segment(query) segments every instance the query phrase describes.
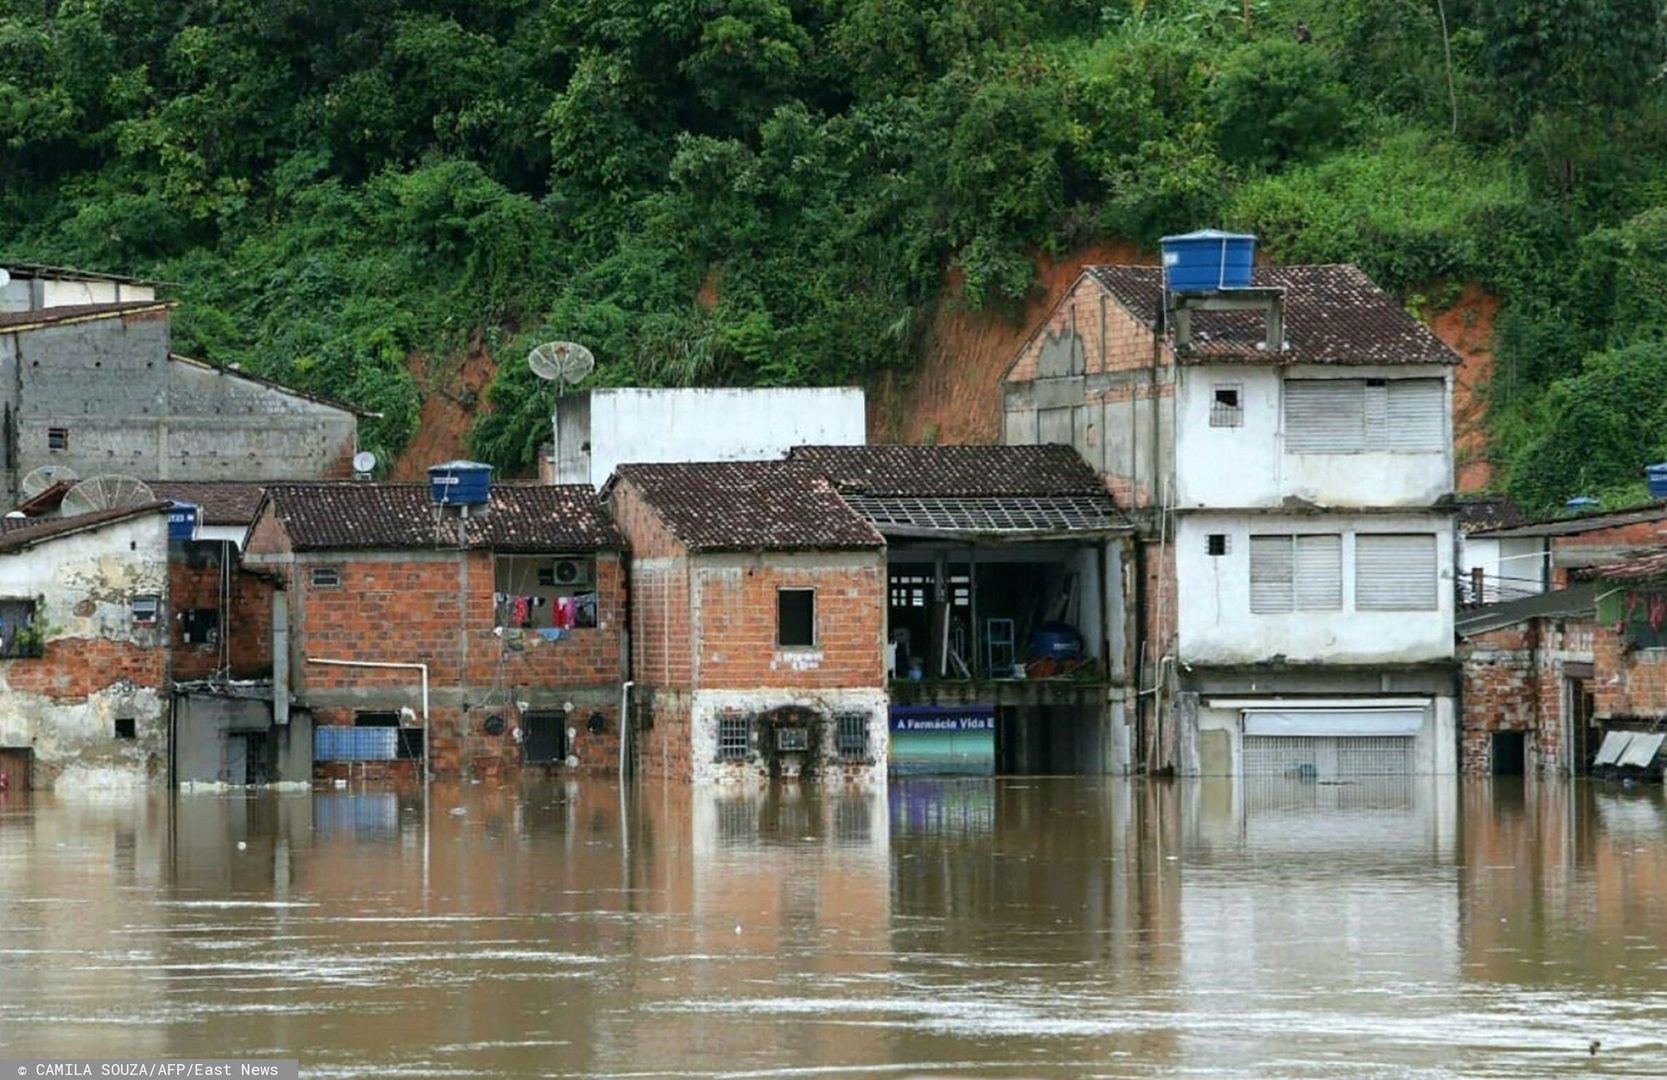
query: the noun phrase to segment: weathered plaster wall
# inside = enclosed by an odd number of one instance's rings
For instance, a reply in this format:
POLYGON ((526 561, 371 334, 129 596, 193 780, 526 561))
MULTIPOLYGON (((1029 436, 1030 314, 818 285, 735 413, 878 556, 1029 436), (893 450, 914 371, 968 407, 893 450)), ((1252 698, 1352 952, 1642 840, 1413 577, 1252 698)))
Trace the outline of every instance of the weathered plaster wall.
POLYGON ((168 581, 166 519, 158 513, 78 534, 0 558, 0 597, 37 600, 36 624, 46 631, 42 657, 0 660, 0 746, 33 749, 35 786, 61 789, 132 787, 165 780, 168 728, 166 625, 168 581), (136 625, 131 604, 136 596, 158 596, 162 609, 156 624, 136 625), (116 720, 132 719, 134 738, 118 738, 116 720))
POLYGON ((886 690, 878 686, 813 690, 701 690, 694 693, 690 743, 691 779, 701 783, 765 783, 774 778, 793 779, 803 775, 820 781, 880 785, 886 780, 889 700, 886 690), (813 716, 809 755, 780 754, 772 744, 771 715, 782 709, 804 710, 813 716), (841 759, 836 750, 835 733, 836 716, 849 713, 868 717, 867 754, 859 759, 841 759), (724 716, 747 718, 751 723, 753 746, 744 760, 724 760, 719 757, 719 727, 724 716))

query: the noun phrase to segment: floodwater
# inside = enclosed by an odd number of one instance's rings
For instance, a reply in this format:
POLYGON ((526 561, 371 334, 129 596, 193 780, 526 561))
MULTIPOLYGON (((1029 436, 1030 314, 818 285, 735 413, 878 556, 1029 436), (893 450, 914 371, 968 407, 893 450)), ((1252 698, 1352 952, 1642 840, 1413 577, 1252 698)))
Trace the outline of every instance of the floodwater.
POLYGON ((296 794, 156 796, 134 804, 0 795, 0 1056, 299 1057, 305 1076, 1392 1076, 1661 1075, 1667 1071, 1667 805, 1659 788, 1407 780, 1342 785, 1017 779, 901 782, 865 797, 790 790, 754 795, 590 782, 512 790, 436 785, 426 827, 420 792, 336 790, 296 794))

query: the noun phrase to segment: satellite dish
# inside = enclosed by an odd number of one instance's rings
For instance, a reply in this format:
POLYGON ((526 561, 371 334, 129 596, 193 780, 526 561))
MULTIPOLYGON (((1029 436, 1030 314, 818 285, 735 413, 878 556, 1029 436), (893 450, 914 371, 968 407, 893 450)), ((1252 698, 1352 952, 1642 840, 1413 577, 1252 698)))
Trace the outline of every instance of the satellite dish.
POLYGON ((595 358, 587 347, 573 342, 555 341, 541 344, 529 352, 527 359, 528 365, 539 378, 549 381, 575 385, 584 379, 595 367, 595 358))
POLYGON ((377 463, 377 459, 373 452, 366 450, 357 452, 352 459, 352 466, 355 473, 368 475, 373 471, 377 463))
POLYGON ((146 484, 132 477, 119 474, 102 474, 80 481, 65 494, 60 510, 63 516, 68 517, 105 510, 141 505, 156 501, 154 493, 146 484))
POLYGON ((30 471, 21 479, 20 490, 22 499, 26 501, 33 498, 55 484, 64 481, 75 482, 78 478, 77 472, 67 465, 44 465, 30 471))
POLYGON ((0 289, 5 287, 11 282, 11 274, 4 268, 0 268, 0 289))

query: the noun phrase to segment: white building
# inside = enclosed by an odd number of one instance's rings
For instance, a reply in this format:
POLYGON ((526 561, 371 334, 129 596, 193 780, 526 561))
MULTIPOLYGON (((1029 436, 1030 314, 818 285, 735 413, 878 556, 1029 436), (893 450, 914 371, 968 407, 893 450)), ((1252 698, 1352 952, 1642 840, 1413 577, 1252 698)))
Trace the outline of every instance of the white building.
POLYGON ((57 307, 106 304, 156 300, 156 283, 131 277, 32 264, 0 264, 0 313, 25 312, 57 307))
POLYGON ((1253 289, 1179 302, 1188 311, 1159 330, 1165 295, 1157 267, 1090 267, 1016 358, 1003 387, 1006 441, 1070 441, 1105 474, 1114 494, 1145 513, 1147 569, 1141 687, 1156 704, 1142 718, 1145 765, 1193 774, 1332 774, 1455 771, 1451 391, 1452 351, 1352 266, 1304 266, 1257 271, 1253 289))
POLYGON ((796 445, 863 445, 866 440, 865 396, 861 388, 827 388, 782 388, 594 389, 565 394, 559 399, 553 420, 553 450, 541 464, 542 478, 557 484, 588 483, 600 490, 620 464, 640 464, 776 460, 796 445))

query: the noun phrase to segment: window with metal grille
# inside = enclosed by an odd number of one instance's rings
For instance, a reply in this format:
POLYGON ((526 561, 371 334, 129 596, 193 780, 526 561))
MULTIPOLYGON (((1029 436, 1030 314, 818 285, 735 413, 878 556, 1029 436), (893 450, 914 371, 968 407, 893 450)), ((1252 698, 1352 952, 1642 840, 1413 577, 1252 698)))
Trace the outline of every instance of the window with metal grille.
POLYGON ((841 758, 849 760, 860 760, 868 757, 868 715, 863 713, 842 713, 836 715, 836 751, 841 758))
POLYGON ((807 647, 815 645, 815 591, 811 589, 779 589, 778 594, 778 621, 777 644, 786 647, 807 647))
POLYGON ((1400 611, 1437 609, 1437 543, 1435 534, 1358 534, 1355 540, 1356 568, 1356 610, 1400 611))
POLYGON ((1284 383, 1285 443, 1288 453, 1354 453, 1372 451, 1423 452, 1446 449, 1446 396, 1444 379, 1290 379, 1284 383))
POLYGON ((1213 388, 1210 427, 1239 427, 1243 425, 1242 384, 1232 383, 1228 384, 1216 384, 1213 388))
POLYGON ((1334 611, 1342 608, 1341 534, 1253 535, 1250 541, 1250 608, 1253 613, 1288 613, 1298 611, 1334 611))
POLYGON ((398 711, 380 710, 367 710, 355 712, 354 723, 355 728, 397 728, 394 755, 395 759, 406 760, 420 759, 423 755, 423 728, 401 725, 401 715, 398 711))
POLYGON ((48 427, 47 432, 47 445, 49 451, 67 451, 69 447, 69 435, 66 427, 48 427))
POLYGON ((141 595, 134 597, 131 603, 131 614, 132 620, 135 624, 146 625, 154 624, 157 620, 160 609, 160 598, 155 595, 141 595))
POLYGON ((339 587, 341 583, 341 576, 339 567, 321 566, 311 568, 310 578, 311 584, 315 587, 339 587))
POLYGON ((568 755, 567 734, 567 714, 560 710, 527 710, 521 718, 522 752, 523 762, 530 764, 553 764, 563 762, 568 755))
POLYGON ((1229 550, 1229 542, 1227 534, 1207 534, 1207 554, 1212 557, 1219 557, 1227 555, 1229 550))
POLYGON ((19 598, 14 599, 0 599, 0 659, 27 658, 37 658, 43 655, 42 631, 36 625, 36 600, 19 598))
POLYGON ((718 743, 718 758, 725 761, 744 760, 748 755, 750 749, 751 729, 751 719, 746 715, 722 715, 719 720, 718 743))

